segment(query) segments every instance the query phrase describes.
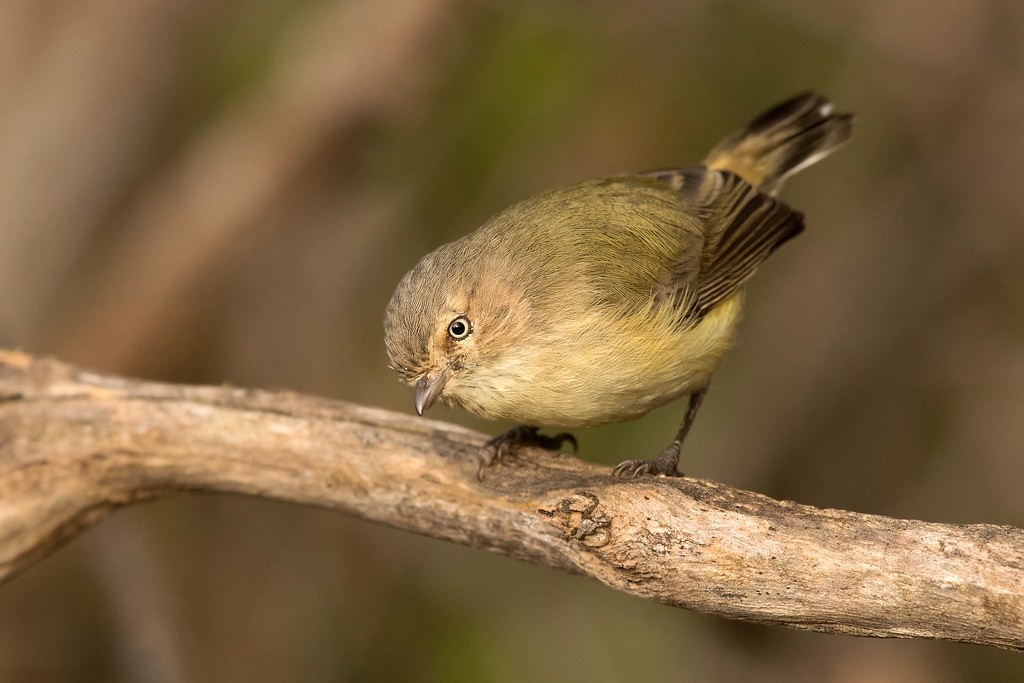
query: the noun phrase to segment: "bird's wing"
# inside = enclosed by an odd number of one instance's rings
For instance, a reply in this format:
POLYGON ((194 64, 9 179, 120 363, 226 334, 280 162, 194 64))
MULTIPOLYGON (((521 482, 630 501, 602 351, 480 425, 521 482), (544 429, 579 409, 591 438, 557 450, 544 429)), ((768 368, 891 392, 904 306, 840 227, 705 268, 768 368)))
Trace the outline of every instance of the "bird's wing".
POLYGON ((698 220, 705 237, 696 274, 691 258, 679 261, 686 266, 677 273, 677 287, 695 290, 694 305, 699 316, 733 293, 751 277, 758 267, 774 249, 803 230, 802 215, 781 202, 759 192, 734 173, 700 167, 693 168, 655 171, 642 174, 669 183, 683 202, 682 211, 698 220))

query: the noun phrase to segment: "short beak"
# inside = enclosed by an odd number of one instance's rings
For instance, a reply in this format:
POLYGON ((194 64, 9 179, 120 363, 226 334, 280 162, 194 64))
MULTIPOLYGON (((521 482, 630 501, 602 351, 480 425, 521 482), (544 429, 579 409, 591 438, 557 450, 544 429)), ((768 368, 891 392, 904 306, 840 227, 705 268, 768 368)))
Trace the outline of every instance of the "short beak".
POLYGON ((418 415, 422 416, 434 403, 441 393, 448 380, 448 372, 445 368, 432 377, 424 376, 417 382, 415 387, 414 402, 415 409, 418 415))

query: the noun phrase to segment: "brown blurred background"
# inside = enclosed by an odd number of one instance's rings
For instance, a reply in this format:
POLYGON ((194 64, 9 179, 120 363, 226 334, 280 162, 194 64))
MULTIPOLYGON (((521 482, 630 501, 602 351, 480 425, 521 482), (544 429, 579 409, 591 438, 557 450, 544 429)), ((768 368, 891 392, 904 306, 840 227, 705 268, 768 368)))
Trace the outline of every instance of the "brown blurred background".
MULTIPOLYGON (((859 115, 852 144, 791 182, 782 196, 807 214, 808 231, 771 258, 753 282, 739 344, 719 374, 683 455, 685 472, 809 504, 944 522, 1024 523, 1024 4, 1011 0, 863 0, 817 4, 794 0, 608 3, 268 0, 7 0, 0 5, 0 342, 110 372, 171 381, 286 388, 411 412, 411 395, 386 368, 380 319, 392 288, 420 255, 533 192, 592 177, 698 161, 715 142, 770 104, 812 87, 859 115)), ((0 681, 482 680, 1017 681, 1024 679, 1024 658, 1002 651, 932 642, 867 640, 744 625, 630 598, 579 578, 319 511, 243 499, 188 497, 121 511, 0 589, 0 681)), ((584 457, 611 464, 632 453, 656 451, 673 432, 684 406, 674 405, 637 422, 578 433, 584 457)), ((494 432, 503 427, 441 409, 436 416, 494 432)))

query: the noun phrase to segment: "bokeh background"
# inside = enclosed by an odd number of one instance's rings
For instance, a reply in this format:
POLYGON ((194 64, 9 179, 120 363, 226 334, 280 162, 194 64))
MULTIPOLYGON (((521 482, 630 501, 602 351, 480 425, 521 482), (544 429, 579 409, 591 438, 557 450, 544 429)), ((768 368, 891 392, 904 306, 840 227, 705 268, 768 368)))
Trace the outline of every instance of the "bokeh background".
MULTIPOLYGON (((767 106, 804 89, 818 89, 858 116, 852 144, 790 182, 782 196, 806 214, 808 230, 770 259, 753 282, 737 347, 718 376, 684 452, 684 469, 696 476, 815 505, 944 522, 1024 524, 1024 4, 1012 0, 861 0, 817 4, 799 0, 698 0, 627 3, 267 0, 5 0, 0 6, 0 343, 111 372, 162 380, 292 389, 411 412, 411 395, 386 368, 380 319, 395 282, 424 252, 466 232, 509 203, 541 190, 593 177, 696 162, 713 144, 767 106)), ((0 589, 0 681, 568 680, 927 681, 1024 680, 1024 658, 1002 651, 936 642, 857 639, 735 623, 646 602, 575 577, 323 512, 240 498, 189 496, 122 510, 0 589)), ((607 463, 662 447, 684 408, 676 404, 631 424, 578 432, 584 457, 607 463)), ((493 432, 501 428, 441 408, 436 415, 493 432)))

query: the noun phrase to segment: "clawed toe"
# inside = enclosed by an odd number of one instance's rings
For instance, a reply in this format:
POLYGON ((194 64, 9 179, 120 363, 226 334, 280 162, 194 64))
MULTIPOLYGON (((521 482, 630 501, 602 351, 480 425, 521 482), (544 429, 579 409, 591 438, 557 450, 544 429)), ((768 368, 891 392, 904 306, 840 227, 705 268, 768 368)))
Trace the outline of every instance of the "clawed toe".
POLYGON ((670 477, 683 476, 676 470, 676 464, 672 463, 671 468, 667 467, 659 460, 629 460, 619 463, 613 470, 613 475, 622 478, 631 478, 641 476, 666 476, 670 477))
POLYGON ((658 458, 651 460, 639 460, 633 459, 620 462, 613 470, 613 475, 622 478, 628 478, 640 476, 667 476, 671 477, 682 476, 677 469, 679 457, 679 444, 673 443, 658 458))
POLYGON ((479 455, 480 461, 480 471, 496 462, 501 463, 507 459, 515 456, 518 444, 503 434, 488 441, 481 450, 479 455))
POLYGON ((481 450, 479 458, 480 462, 477 474, 478 479, 482 479, 483 471, 496 462, 501 463, 515 456, 520 448, 524 446, 532 446, 556 452, 566 443, 571 443, 574 454, 578 449, 578 443, 573 435, 565 432, 559 433, 553 436, 541 435, 537 427, 525 426, 518 426, 489 440, 481 450))
POLYGON ((639 460, 627 460, 620 463, 614 467, 613 472, 614 476, 625 478, 632 477, 645 473, 647 462, 639 460))

